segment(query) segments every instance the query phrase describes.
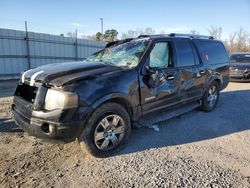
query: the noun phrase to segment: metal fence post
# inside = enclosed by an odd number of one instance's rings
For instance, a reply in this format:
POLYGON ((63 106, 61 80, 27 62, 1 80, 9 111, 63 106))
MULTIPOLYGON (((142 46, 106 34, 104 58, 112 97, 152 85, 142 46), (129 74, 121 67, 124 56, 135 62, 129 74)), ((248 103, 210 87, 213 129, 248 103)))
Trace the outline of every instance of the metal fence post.
POLYGON ((75 60, 78 61, 78 47, 77 34, 77 30, 76 28, 75 35, 75 60))
POLYGON ((30 54, 29 42, 28 33, 27 25, 27 21, 25 21, 25 27, 26 37, 24 38, 26 41, 27 52, 27 56, 25 57, 27 57, 28 65, 28 69, 32 68, 31 67, 30 54))

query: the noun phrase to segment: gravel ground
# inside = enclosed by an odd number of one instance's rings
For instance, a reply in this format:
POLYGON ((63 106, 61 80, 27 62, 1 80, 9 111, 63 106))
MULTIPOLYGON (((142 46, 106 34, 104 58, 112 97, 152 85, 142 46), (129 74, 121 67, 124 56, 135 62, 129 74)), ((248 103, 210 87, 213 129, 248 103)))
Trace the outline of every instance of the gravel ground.
POLYGON ((130 141, 127 147, 115 156, 103 159, 96 159, 86 155, 80 148, 76 142, 65 144, 55 144, 43 142, 27 135, 20 130, 10 119, 10 102, 12 98, 0 98, 0 187, 238 187, 250 187, 250 99, 250 84, 246 83, 231 83, 228 87, 221 95, 220 101, 217 108, 212 113, 206 113, 196 110, 158 125, 159 131, 153 129, 145 128, 133 130, 130 141))

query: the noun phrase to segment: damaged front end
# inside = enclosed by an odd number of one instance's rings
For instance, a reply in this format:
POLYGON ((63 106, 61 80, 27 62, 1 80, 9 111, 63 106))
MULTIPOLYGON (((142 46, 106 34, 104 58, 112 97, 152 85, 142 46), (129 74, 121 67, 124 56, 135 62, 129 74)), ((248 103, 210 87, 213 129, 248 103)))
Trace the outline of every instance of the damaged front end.
POLYGON ((233 81, 248 82, 250 81, 250 69, 246 69, 231 67, 230 70, 230 80, 233 81))
POLYGON ((250 70, 246 69, 245 71, 244 69, 243 75, 243 79, 246 80, 250 81, 250 70))
POLYGON ((19 83, 16 89, 12 106, 13 117, 17 125, 19 125, 23 130, 27 132, 31 135, 39 138, 64 139, 72 139, 76 137, 77 131, 78 133, 82 122, 80 117, 83 117, 84 110, 78 107, 78 97, 77 93, 60 90, 57 88, 49 87, 45 84, 40 82, 36 82, 32 83, 29 79, 22 79, 19 83))
POLYGON ((84 62, 72 62, 46 65, 29 70, 23 73, 14 95, 14 99, 12 107, 13 117, 18 125, 31 135, 41 138, 63 139, 74 138, 80 135, 81 129, 87 118, 86 118, 92 109, 90 105, 80 99, 80 95, 84 95, 83 91, 78 91, 78 84, 82 81, 97 77, 99 75, 112 72, 119 71, 120 68, 102 63, 98 62, 90 62, 86 61, 84 62))

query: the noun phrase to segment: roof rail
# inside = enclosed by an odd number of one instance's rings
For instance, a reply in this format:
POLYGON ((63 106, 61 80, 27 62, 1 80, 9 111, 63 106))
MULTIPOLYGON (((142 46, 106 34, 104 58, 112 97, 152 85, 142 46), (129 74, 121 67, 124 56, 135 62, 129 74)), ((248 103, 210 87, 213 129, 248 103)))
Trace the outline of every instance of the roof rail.
POLYGON ((200 35, 186 34, 174 33, 170 33, 169 36, 174 37, 182 37, 197 38, 212 39, 214 39, 214 37, 210 36, 200 35))
POLYGON ((125 38, 127 39, 119 40, 107 43, 105 47, 106 48, 110 48, 108 47, 114 46, 128 42, 134 39, 135 38, 125 38))
POLYGON ((143 38, 150 37, 152 35, 140 35, 136 38, 143 38))

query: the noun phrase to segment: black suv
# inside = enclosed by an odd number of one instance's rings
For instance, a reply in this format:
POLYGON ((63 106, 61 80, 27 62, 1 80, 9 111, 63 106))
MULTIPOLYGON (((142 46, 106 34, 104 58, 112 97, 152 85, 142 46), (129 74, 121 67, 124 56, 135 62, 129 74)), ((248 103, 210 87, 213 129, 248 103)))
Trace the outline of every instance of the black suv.
POLYGON ((110 43, 102 50, 95 53, 85 60, 80 62, 75 62, 52 64, 43 66, 29 70, 23 73, 15 93, 12 109, 15 122, 29 134, 40 138, 66 140, 78 139, 85 150, 97 157, 103 157, 111 154, 123 145, 128 140, 132 127, 139 127, 157 123, 199 107, 207 112, 212 111, 215 107, 219 98, 219 92, 227 86, 229 81, 229 60, 228 55, 222 42, 206 36, 196 36, 181 34, 141 36, 134 39, 127 39, 110 43))

